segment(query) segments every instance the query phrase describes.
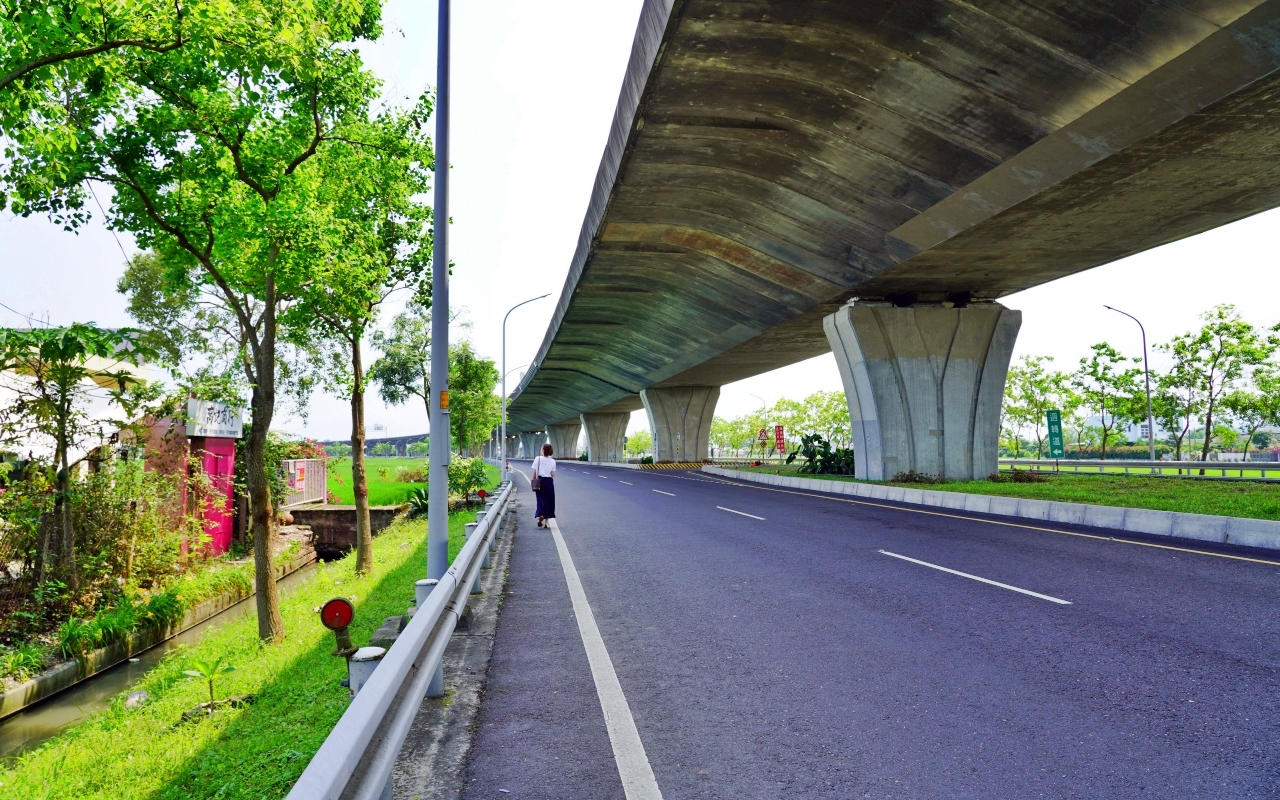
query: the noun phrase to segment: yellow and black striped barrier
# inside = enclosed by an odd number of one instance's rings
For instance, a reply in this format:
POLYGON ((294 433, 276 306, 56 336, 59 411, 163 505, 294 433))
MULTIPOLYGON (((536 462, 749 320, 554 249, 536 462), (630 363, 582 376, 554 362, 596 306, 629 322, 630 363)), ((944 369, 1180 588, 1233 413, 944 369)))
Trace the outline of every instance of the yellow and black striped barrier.
POLYGON ((682 470, 699 469, 704 465, 700 462, 660 462, 658 463, 642 464, 638 465, 640 469, 649 470, 682 470))

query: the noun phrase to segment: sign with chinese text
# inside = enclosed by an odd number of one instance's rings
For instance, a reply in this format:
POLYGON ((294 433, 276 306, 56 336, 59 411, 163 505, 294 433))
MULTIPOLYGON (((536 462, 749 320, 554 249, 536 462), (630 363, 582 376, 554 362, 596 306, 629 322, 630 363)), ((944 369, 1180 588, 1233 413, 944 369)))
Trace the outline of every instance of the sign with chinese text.
POLYGON ((187 400, 187 435, 193 437, 233 438, 238 439, 243 437, 243 429, 242 410, 221 402, 192 399, 187 400))
POLYGON ((785 444, 784 425, 776 425, 774 429, 776 450, 779 454, 785 452, 785 444))
POLYGON ((1048 429, 1049 449, 1050 457, 1054 459, 1065 459, 1065 447, 1060 410, 1053 409, 1046 412, 1048 429))

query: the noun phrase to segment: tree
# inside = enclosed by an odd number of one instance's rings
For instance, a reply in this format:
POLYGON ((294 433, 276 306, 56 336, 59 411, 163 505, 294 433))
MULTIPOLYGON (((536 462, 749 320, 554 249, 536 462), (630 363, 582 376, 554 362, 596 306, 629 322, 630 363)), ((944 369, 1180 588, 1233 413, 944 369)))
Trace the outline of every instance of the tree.
POLYGON ((136 366, 151 353, 134 342, 137 332, 130 329, 107 330, 90 323, 78 323, 65 327, 18 330, 0 329, 0 372, 8 376, 7 387, 13 398, 0 412, 0 443, 28 443, 31 438, 43 438, 52 444, 57 472, 54 517, 57 522, 57 542, 51 541, 52 532, 42 531, 37 554, 37 584, 43 584, 54 565, 66 578, 73 592, 79 581, 69 498, 71 490, 69 452, 95 434, 101 439, 102 424, 89 418, 84 407, 91 401, 91 385, 107 389, 109 398, 131 415, 136 408, 133 396, 141 382, 126 365, 136 366))
POLYGON ((1009 405, 1009 417, 1020 425, 1029 425, 1033 428, 1037 449, 1037 458, 1044 458, 1044 441, 1047 430, 1047 412, 1054 409, 1061 410, 1069 393, 1067 375, 1046 368, 1053 359, 1049 356, 1036 356, 1024 355, 1021 359, 1021 364, 1010 367, 1006 381, 1006 401, 1009 405))
POLYGON ((1243 443, 1243 453, 1246 460, 1249 447, 1253 442, 1256 435, 1263 427, 1280 426, 1280 371, 1273 367, 1264 366, 1256 369, 1252 377, 1254 384, 1258 391, 1235 390, 1223 398, 1222 405, 1234 422, 1244 430, 1243 443))
POLYGON ((810 432, 819 433, 837 449, 848 448, 852 430, 847 398, 843 391, 818 391, 807 397, 804 402, 809 408, 810 432))
POLYGON ((1276 333, 1280 326, 1264 332, 1240 318, 1232 305, 1222 304, 1204 313, 1201 318, 1205 323, 1198 332, 1176 335, 1170 342, 1159 347, 1172 355, 1179 366, 1179 378, 1186 381, 1186 389, 1195 391, 1203 404, 1205 438, 1202 446, 1201 461, 1206 460, 1214 439, 1215 416, 1223 399, 1250 370, 1265 363, 1280 345, 1276 333))
MULTIPOLYGON (((626 443, 626 450, 629 455, 639 456, 651 452, 652 448, 652 439, 651 432, 645 428, 637 431, 627 438, 626 443)), ((715 423, 713 420, 713 428, 715 423)))
POLYGON ((450 346, 449 381, 449 402, 448 406, 451 430, 458 453, 469 454, 488 438, 489 433, 500 420, 500 399, 495 391, 499 375, 494 361, 477 356, 470 342, 465 339, 450 346))
POLYGON ((412 114, 389 111, 357 134, 365 144, 357 147, 345 142, 335 143, 317 164, 325 176, 322 186, 333 195, 329 203, 346 232, 341 250, 329 254, 323 273, 310 285, 301 308, 313 315, 314 327, 326 344, 327 368, 323 372, 330 388, 348 396, 351 414, 352 474, 356 521, 356 573, 365 574, 372 568, 372 538, 365 457, 365 394, 369 378, 365 371, 362 351, 366 330, 375 320, 378 309, 391 294, 411 287, 419 298, 430 298, 429 268, 431 249, 428 223, 432 211, 418 199, 430 188, 431 144, 412 120, 430 117, 430 100, 424 97, 412 114))
POLYGON ((380 8, 376 3, 292 4, 267 2, 230 44, 215 36, 168 50, 124 49, 115 51, 123 64, 115 76, 120 101, 102 106, 90 87, 65 99, 70 144, 32 136, 21 138, 8 153, 0 185, 20 214, 44 213, 69 225, 78 223, 85 181, 109 184, 115 191, 107 217, 110 226, 134 233, 141 247, 156 250, 165 263, 164 287, 175 292, 205 286, 219 293, 245 344, 243 365, 250 386, 253 422, 246 446, 260 637, 273 640, 283 637, 270 543, 272 506, 264 453, 276 401, 277 340, 294 323, 295 303, 324 253, 338 250, 342 231, 324 205, 323 176, 312 164, 316 156, 337 141, 356 142, 347 135, 366 121, 369 104, 377 97, 377 84, 350 43, 378 33, 380 8))
POLYGON ((407 445, 406 450, 408 456, 413 457, 427 457, 429 454, 429 440, 421 440, 423 441, 413 442, 407 445))
POLYGON ((1202 398, 1194 381, 1189 374, 1189 365, 1184 357, 1174 352, 1174 364, 1167 374, 1156 376, 1156 387, 1153 396, 1153 417, 1167 434, 1175 449, 1175 459, 1182 460, 1183 446, 1191 433, 1195 422, 1203 411, 1202 398))
POLYGON ((1139 368, 1126 366, 1139 360, 1124 357, 1106 342, 1092 345, 1092 356, 1080 359, 1080 367, 1071 379, 1081 398, 1083 406, 1098 413, 1101 436, 1101 458, 1105 460, 1107 447, 1121 423, 1145 416, 1145 400, 1139 413, 1137 397, 1138 389, 1138 377, 1143 373, 1139 368))
POLYGON ((421 399, 430 418, 431 324, 430 305, 415 297, 392 321, 390 332, 374 331, 371 344, 383 354, 370 368, 370 379, 379 384, 379 395, 389 405, 400 405, 413 395, 421 399))

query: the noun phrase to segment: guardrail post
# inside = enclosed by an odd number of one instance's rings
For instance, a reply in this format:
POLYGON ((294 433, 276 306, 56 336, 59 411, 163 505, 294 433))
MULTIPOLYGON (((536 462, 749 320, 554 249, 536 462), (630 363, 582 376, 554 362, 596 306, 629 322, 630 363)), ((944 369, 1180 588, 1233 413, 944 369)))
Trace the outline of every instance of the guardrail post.
POLYGON ((348 660, 348 681, 351 695, 352 699, 368 681, 386 653, 386 648, 369 646, 358 649, 348 660))
MULTIPOLYGON (((479 526, 479 522, 465 523, 465 536, 468 541, 475 535, 479 526)), ((470 594, 477 594, 481 593, 480 578, 478 571, 469 591, 470 594)), ((485 558, 487 561, 488 554, 487 549, 485 552, 485 558)))
MULTIPOLYGON (((417 608, 421 609, 429 596, 439 583, 437 579, 422 579, 415 582, 415 596, 417 608)), ((445 695, 443 670, 443 662, 437 666, 435 673, 427 686, 426 697, 431 698, 438 698, 445 695)))

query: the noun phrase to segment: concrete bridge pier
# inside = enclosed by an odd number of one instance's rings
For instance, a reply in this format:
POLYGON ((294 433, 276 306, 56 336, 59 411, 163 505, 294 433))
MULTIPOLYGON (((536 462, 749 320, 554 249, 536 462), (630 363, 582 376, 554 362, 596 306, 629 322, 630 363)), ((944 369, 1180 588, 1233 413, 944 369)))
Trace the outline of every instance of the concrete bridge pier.
POLYGON ((580 414, 581 425, 585 428, 587 439, 587 452, 590 460, 600 462, 621 462, 625 460, 625 445, 626 431, 630 418, 630 412, 597 412, 580 414))
POLYGON ((541 454, 541 446, 546 443, 547 437, 545 431, 537 431, 533 432, 522 432, 519 435, 523 458, 533 458, 541 454))
POLYGON ((957 481, 984 477, 997 469, 999 420, 1006 375, 1022 314, 991 302, 951 308, 942 305, 898 307, 886 302, 855 301, 824 318, 824 328, 839 366, 850 409, 858 479, 885 480, 908 469, 957 481))
POLYGON ((580 420, 575 419, 549 425, 548 431, 554 454, 553 458, 562 459, 576 459, 578 455, 578 443, 582 425, 580 420))
POLYGON ((700 461, 709 457, 709 437, 715 407, 720 391, 718 386, 682 386, 663 388, 649 388, 641 391, 641 398, 648 415, 653 441, 655 462, 700 461))
POLYGON ((520 439, 518 434, 508 434, 506 444, 505 450, 507 458, 515 458, 519 456, 520 439))

